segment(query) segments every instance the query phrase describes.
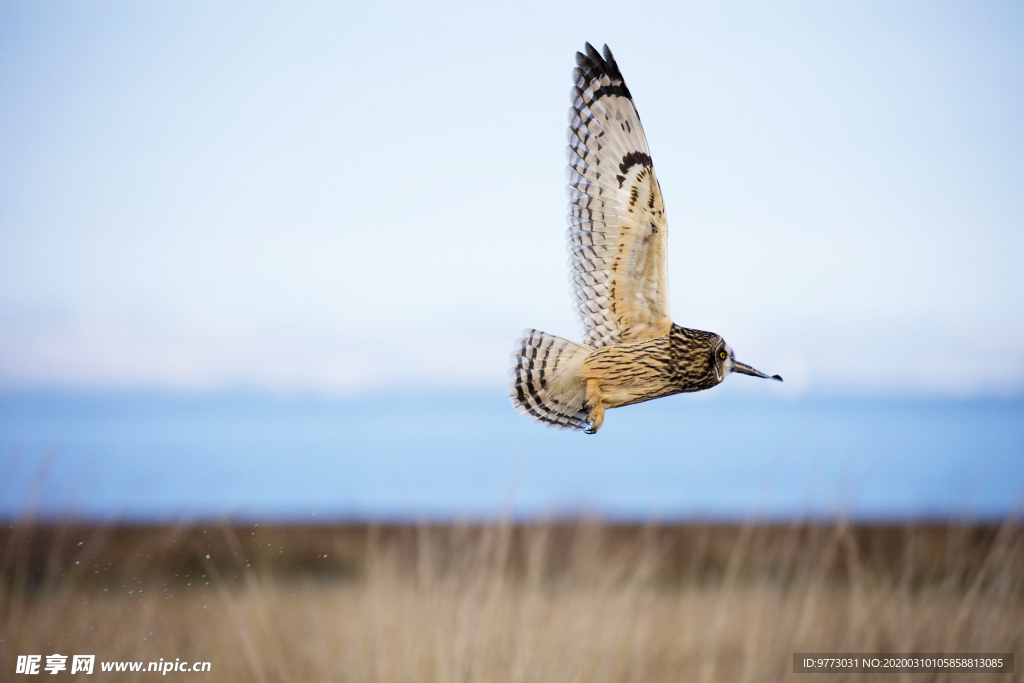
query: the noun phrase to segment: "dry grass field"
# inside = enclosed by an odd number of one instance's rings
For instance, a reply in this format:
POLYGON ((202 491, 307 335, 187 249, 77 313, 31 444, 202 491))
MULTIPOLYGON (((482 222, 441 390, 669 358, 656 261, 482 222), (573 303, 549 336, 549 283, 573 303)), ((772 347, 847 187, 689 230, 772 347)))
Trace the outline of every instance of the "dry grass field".
MULTIPOLYGON (((582 521, 527 524, 289 526, 211 525, 137 527, 15 523, 0 529, 0 680, 34 680, 14 674, 17 655, 92 654, 100 660, 211 661, 212 673, 169 673, 165 680, 256 681, 830 681, 1022 680, 1020 661, 1014 674, 793 674, 792 654, 804 652, 1024 652, 1024 527, 1017 523, 997 525, 956 524, 626 525, 582 521)), ((99 673, 88 680, 152 680, 158 673, 99 673)))

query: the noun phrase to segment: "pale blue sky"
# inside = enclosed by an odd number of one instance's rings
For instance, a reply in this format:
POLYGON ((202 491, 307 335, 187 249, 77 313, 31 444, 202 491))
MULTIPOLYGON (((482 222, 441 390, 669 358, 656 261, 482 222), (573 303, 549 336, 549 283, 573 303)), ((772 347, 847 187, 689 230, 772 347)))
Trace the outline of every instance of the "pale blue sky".
POLYGON ((578 340, 566 282, 564 160, 566 117, 574 54, 587 41, 611 44, 643 119, 668 211, 671 302, 676 323, 723 333, 741 360, 788 379, 781 387, 737 376, 721 391, 985 395, 1024 394, 1024 10, 1014 2, 700 3, 302 4, 3 2, 0 10, 0 387, 243 389, 353 393, 412 385, 501 390, 513 339, 529 325, 578 340))

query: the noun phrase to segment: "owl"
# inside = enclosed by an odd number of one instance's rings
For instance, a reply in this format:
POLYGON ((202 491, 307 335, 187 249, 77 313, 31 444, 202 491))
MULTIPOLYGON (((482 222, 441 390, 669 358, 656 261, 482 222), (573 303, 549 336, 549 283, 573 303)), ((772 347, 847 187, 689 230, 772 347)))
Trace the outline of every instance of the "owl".
POLYGON ((735 359, 733 349, 717 334, 674 325, 669 316, 667 269, 667 223, 662 195, 638 113, 611 50, 605 45, 602 54, 587 42, 584 52, 577 53, 568 129, 568 246, 572 296, 583 331, 583 344, 529 328, 516 343, 513 355, 511 398, 519 413, 551 426, 596 433, 603 425, 605 410, 683 392, 694 392, 714 387, 732 372, 781 381, 779 375, 769 376, 735 359))

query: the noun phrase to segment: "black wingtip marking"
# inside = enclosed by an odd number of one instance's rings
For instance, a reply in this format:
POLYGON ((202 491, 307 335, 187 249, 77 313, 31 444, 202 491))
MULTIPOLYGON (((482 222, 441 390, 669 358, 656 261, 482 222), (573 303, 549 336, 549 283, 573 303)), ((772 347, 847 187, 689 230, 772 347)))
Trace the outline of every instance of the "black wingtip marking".
POLYGON ((603 50, 603 56, 588 41, 585 45, 584 52, 577 52, 576 61, 583 80, 588 81, 599 81, 602 75, 606 75, 613 81, 612 85, 606 88, 600 88, 594 92, 593 96, 595 100, 604 95, 617 95, 632 99, 630 92, 625 85, 624 80, 610 48, 605 44, 603 50))
MULTIPOLYGON (((631 95, 628 89, 624 83, 612 84, 607 86, 603 86, 593 91, 591 96, 593 101, 596 101, 605 96, 620 96, 632 100, 631 95)), ((592 80, 598 80, 596 77, 592 80)))
POLYGON ((782 382, 783 380, 784 379, 780 376, 776 374, 771 377, 771 379, 776 380, 782 382))
POLYGON ((649 155, 645 153, 636 151, 625 154, 619 165, 620 170, 624 175, 633 165, 641 165, 647 167, 652 167, 652 161, 649 155))

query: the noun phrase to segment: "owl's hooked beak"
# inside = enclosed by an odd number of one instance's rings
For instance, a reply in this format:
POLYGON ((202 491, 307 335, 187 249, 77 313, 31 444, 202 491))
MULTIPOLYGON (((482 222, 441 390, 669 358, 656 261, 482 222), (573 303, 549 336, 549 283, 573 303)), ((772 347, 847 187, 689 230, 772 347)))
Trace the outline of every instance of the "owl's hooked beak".
POLYGON ((737 372, 748 375, 768 379, 773 379, 779 381, 783 381, 782 377, 778 375, 769 376, 759 371, 748 365, 737 361, 733 361, 732 368, 732 372, 737 372))

